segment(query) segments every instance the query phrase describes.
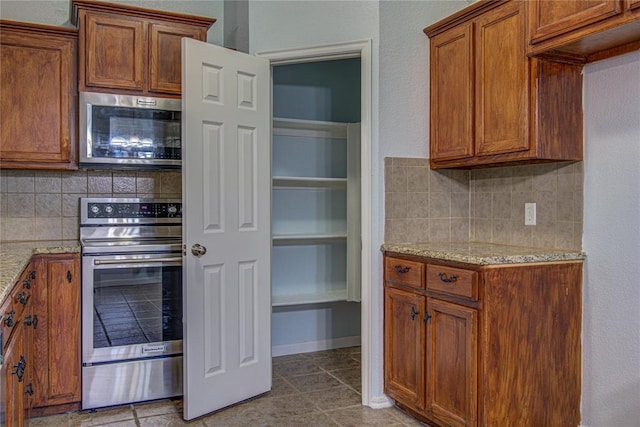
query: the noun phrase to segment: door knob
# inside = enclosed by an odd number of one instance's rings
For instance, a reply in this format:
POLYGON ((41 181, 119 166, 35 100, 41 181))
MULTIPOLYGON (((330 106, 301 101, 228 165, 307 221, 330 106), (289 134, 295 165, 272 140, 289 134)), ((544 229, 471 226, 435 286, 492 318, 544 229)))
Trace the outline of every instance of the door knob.
POLYGON ((197 243, 191 246, 191 252, 194 256, 199 257, 203 256, 206 252, 206 247, 203 246, 197 243))

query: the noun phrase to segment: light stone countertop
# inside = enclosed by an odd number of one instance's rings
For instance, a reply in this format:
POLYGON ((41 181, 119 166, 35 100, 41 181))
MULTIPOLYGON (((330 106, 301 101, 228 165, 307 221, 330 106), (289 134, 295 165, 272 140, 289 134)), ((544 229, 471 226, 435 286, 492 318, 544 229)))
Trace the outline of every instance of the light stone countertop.
POLYGON ((526 263, 535 263, 583 260, 587 257, 583 251, 568 250, 546 249, 475 242, 465 243, 384 243, 381 247, 381 251, 432 258, 447 261, 454 261, 477 265, 492 265, 526 263))
POLYGON ((29 262, 32 255, 45 254, 68 253, 80 253, 80 241, 72 240, 59 241, 41 241, 19 242, 0 242, 0 302, 3 301, 17 279, 29 262))

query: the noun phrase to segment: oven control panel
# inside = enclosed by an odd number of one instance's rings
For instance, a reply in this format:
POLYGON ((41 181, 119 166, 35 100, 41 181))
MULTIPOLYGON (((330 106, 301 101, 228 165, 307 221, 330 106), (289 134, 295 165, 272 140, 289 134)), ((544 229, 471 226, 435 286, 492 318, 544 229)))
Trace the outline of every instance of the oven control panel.
POLYGON ((151 219, 174 218, 182 218, 182 203, 178 202, 164 201, 160 202, 132 201, 109 201, 90 201, 86 203, 86 211, 87 219, 140 219, 147 218, 151 219))

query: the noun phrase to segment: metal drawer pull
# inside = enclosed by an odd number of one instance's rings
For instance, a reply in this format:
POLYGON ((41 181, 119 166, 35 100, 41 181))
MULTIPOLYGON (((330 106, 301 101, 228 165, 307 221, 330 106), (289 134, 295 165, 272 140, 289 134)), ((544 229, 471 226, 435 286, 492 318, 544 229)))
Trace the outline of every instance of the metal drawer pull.
POLYGON ((418 313, 415 309, 416 308, 412 306, 411 309, 411 313, 410 313, 412 321, 413 320, 415 320, 415 318, 418 313))
POLYGON ((14 326, 14 320, 13 318, 15 314, 15 310, 11 310, 5 314, 4 319, 5 325, 10 328, 14 326))
POLYGON ((395 271, 399 274, 403 274, 407 273, 410 269, 410 268, 411 267, 407 266, 402 267, 401 265, 395 265, 394 267, 395 271))
POLYGON ((102 265, 125 264, 145 264, 150 263, 173 262, 181 262, 183 257, 166 257, 164 258, 142 259, 130 259, 116 260, 112 259, 102 260, 94 260, 94 265, 102 265))
POLYGON ((20 292, 15 298, 16 301, 23 305, 26 305, 28 298, 26 292, 20 292))
POLYGON ((447 277, 446 273, 444 273, 440 272, 439 275, 440 280, 446 283, 453 283, 457 281, 458 276, 454 274, 453 274, 448 277, 447 277))

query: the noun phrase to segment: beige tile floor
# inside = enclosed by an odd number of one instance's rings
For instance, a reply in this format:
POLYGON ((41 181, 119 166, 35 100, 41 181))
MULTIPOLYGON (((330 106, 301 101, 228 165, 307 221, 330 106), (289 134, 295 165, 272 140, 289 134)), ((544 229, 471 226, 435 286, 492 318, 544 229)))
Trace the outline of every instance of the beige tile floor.
POLYGON ((182 399, 172 399, 101 409, 94 412, 84 411, 31 419, 30 426, 107 426, 127 427, 196 426, 201 427, 246 426, 257 427, 276 426, 280 427, 349 426, 419 426, 423 425, 396 408, 372 409, 361 405, 360 346, 333 350, 278 357, 273 359, 273 377, 272 390, 265 395, 186 423, 182 418, 182 399))

